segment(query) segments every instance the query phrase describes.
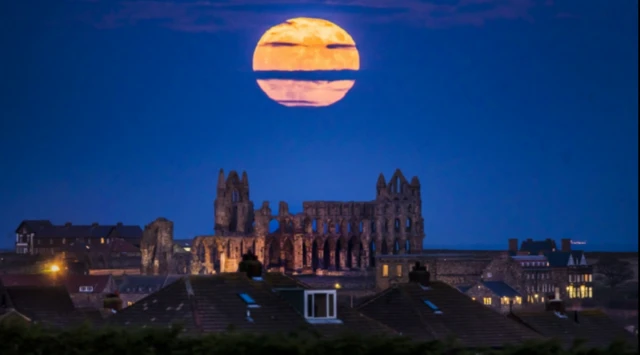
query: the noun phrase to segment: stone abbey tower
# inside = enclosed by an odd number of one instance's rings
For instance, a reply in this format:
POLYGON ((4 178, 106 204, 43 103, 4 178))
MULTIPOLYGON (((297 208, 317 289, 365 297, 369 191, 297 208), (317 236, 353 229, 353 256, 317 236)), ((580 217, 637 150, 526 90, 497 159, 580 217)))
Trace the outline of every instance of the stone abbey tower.
POLYGON ((277 213, 272 212, 268 201, 263 202, 257 211, 250 197, 248 174, 244 171, 240 177, 234 170, 227 176, 220 170, 217 183, 217 195, 214 202, 214 235, 195 237, 192 246, 191 273, 235 272, 242 254, 252 250, 267 268, 280 268, 286 271, 349 270, 366 268, 375 265, 375 255, 421 253, 424 236, 424 223, 421 213, 421 198, 420 183, 417 176, 408 181, 398 168, 388 182, 381 173, 377 179, 375 200, 366 202, 316 201, 303 202, 303 212, 294 214, 290 213, 287 202, 279 202, 277 213), (274 219, 279 227, 273 232, 268 229, 274 219))

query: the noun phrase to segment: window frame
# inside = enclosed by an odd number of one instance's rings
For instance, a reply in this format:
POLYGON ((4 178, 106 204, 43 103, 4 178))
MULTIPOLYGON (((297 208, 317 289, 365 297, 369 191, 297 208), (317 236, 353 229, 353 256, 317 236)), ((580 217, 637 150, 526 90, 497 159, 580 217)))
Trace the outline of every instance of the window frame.
POLYGON ((337 290, 304 290, 303 297, 303 314, 308 323, 342 323, 342 321, 337 318, 337 290), (308 314, 310 305, 312 310, 316 302, 316 295, 326 295, 326 317, 320 317, 308 314), (311 306, 309 303, 309 296, 313 296, 311 298, 311 306), (332 303, 332 307, 330 307, 330 303, 332 303))

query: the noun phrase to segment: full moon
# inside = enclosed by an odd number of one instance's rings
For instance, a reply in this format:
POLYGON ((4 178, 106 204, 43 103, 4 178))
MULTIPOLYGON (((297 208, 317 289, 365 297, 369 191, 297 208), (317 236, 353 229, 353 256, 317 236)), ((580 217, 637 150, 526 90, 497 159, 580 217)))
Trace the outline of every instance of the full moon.
MULTIPOLYGON (((286 74, 290 77, 296 73, 305 74, 313 73, 321 77, 323 73, 338 73, 342 71, 358 71, 360 66, 359 54, 354 40, 345 30, 330 21, 314 18, 294 18, 277 25, 267 30, 260 39, 255 49, 253 57, 253 72, 268 72, 277 77, 277 73, 286 74)), ((283 78, 260 78, 256 82, 269 98, 285 106, 304 106, 319 107, 332 105, 342 99, 353 86, 356 81, 352 79, 332 80, 306 80, 283 78)))

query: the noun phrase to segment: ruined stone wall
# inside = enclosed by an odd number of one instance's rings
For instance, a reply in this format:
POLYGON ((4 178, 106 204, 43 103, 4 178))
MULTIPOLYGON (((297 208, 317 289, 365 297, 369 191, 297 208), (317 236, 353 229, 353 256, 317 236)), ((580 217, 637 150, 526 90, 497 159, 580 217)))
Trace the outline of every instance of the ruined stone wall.
POLYGON ((241 178, 232 170, 226 178, 222 169, 218 175, 217 194, 214 204, 214 235, 198 237, 201 254, 192 260, 191 272, 195 273, 234 269, 232 263, 240 257, 233 251, 241 245, 251 245, 258 258, 268 268, 300 272, 311 270, 346 271, 374 267, 376 255, 397 254, 416 254, 421 252, 424 236, 424 221, 421 214, 420 182, 415 176, 409 183, 398 169, 387 184, 381 173, 376 186, 376 199, 368 202, 303 201, 303 213, 291 214, 287 202, 279 202, 277 213, 273 213, 267 201, 256 211, 249 196, 249 182, 245 171, 241 178), (278 221, 279 228, 274 232, 269 231, 270 222, 278 221), (227 254, 212 250, 220 248, 232 248, 227 254))
POLYGON ((141 274, 146 275, 164 275, 169 273, 173 273, 173 223, 167 219, 161 217, 146 225, 144 229, 140 247, 141 253, 141 274))

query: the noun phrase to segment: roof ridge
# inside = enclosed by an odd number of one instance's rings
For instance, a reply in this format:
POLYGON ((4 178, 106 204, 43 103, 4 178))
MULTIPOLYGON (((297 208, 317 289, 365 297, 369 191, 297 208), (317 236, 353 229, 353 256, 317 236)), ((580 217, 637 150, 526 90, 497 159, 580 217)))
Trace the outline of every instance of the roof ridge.
POLYGON ((358 309, 362 308, 386 295, 395 289, 395 287, 391 286, 379 292, 375 295, 369 299, 358 306, 355 308, 358 309))

